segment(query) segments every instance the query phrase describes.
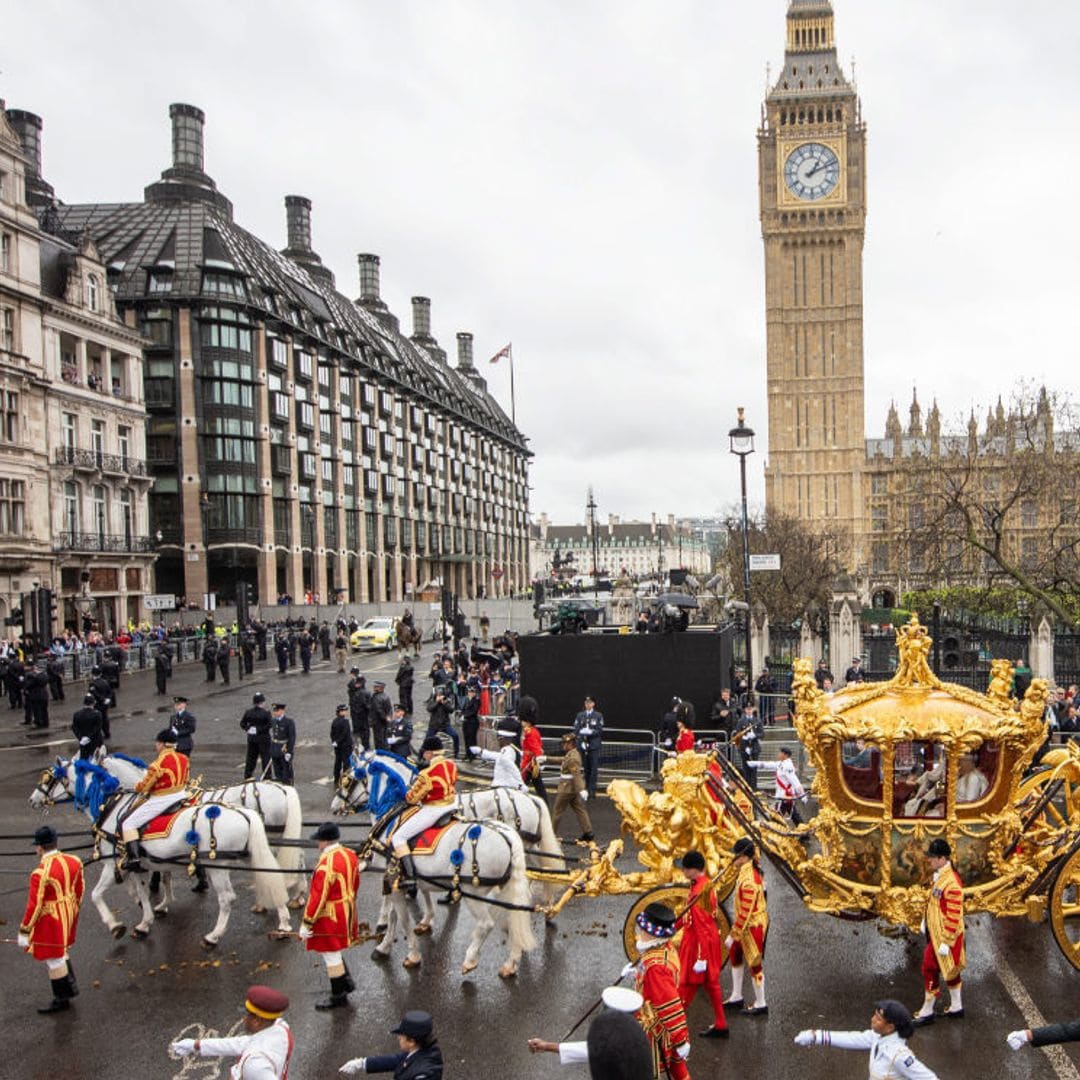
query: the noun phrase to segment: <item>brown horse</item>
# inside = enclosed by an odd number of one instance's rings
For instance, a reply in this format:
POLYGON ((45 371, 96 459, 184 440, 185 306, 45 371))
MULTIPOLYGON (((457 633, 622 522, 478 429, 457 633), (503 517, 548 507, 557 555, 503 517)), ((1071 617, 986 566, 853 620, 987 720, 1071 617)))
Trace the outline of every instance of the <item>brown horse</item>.
POLYGON ((395 632, 399 653, 399 657, 404 656, 410 646, 414 649, 414 656, 419 657, 421 653, 422 633, 420 629, 414 626, 410 627, 404 620, 399 619, 396 623, 395 632))

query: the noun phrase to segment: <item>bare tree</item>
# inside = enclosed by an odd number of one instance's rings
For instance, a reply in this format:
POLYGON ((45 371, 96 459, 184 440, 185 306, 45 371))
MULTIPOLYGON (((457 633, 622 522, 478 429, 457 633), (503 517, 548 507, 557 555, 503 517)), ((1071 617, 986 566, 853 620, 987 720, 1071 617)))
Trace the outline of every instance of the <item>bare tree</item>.
MULTIPOLYGON (((749 522, 749 549, 751 554, 780 554, 781 570, 755 572, 752 576, 752 602, 763 604, 772 623, 790 622, 802 617, 812 605, 826 611, 831 601, 832 584, 840 569, 838 554, 846 549, 846 542, 840 531, 809 527, 797 518, 777 513, 752 516, 749 522)), ((727 579, 730 596, 742 599, 743 565, 743 547, 741 514, 733 512, 725 517, 726 543, 719 559, 719 571, 727 579)))
POLYGON ((907 512, 898 537, 908 559, 908 572, 924 585, 972 585, 990 589, 1009 584, 1071 625, 1080 613, 1080 521, 1077 510, 1077 492, 1080 485, 1080 437, 1068 402, 1053 402, 1044 390, 1018 392, 1007 413, 1000 400, 980 432, 973 414, 966 435, 931 436, 913 443, 903 465, 901 508, 907 512))

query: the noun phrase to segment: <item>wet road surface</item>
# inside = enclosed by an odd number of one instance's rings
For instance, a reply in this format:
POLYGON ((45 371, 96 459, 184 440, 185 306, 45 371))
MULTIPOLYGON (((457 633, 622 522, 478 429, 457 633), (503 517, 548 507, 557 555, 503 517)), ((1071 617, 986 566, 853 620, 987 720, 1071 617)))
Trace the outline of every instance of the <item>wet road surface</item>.
MULTIPOLYGON (((65 1015, 39 1017, 34 1008, 49 999, 45 969, 8 944, 0 955, 0 995, 7 1024, 2 1077, 227 1077, 230 1062, 211 1059, 170 1060, 166 1047, 173 1038, 229 1033, 238 1026, 245 988, 264 981, 288 993, 296 1048, 290 1070, 292 1080, 334 1076, 348 1058, 396 1049, 390 1030, 407 1007, 432 1011, 450 1078, 587 1076, 585 1067, 560 1068, 556 1055, 530 1056, 524 1042, 531 1034, 558 1041, 622 968, 621 927, 633 897, 574 900, 551 929, 535 918, 538 946, 512 981, 496 975, 505 947, 498 931, 487 940, 478 969, 464 979, 459 970, 472 925, 467 909, 439 907, 434 935, 423 942, 423 967, 406 972, 401 941, 386 964, 372 962, 370 944, 353 949, 347 957, 358 986, 347 1010, 317 1013, 312 1004, 328 990, 322 962, 295 942, 268 941, 272 919, 252 914, 249 878, 236 874, 238 898, 226 936, 210 953, 199 942, 214 920, 213 894, 194 895, 181 877, 167 918, 157 920, 147 941, 112 940, 87 896, 72 956, 82 993, 65 1015)), ((727 1043, 695 1039, 689 1063, 693 1077, 786 1078, 813 1080, 867 1076, 862 1053, 793 1047, 792 1036, 803 1027, 866 1028, 874 1000, 896 996, 913 1008, 921 1002, 919 941, 882 936, 873 923, 853 924, 808 913, 776 873, 766 866, 772 920, 765 971, 770 1015, 762 1020, 730 1016, 732 1036, 727 1043)), ((943 1079, 1003 1076, 1039 1080, 1080 1080, 1080 1048, 1010 1051, 1003 1040, 1009 1030, 1080 1015, 1080 975, 1061 957, 1047 927, 981 916, 969 919, 964 1020, 925 1028, 912 1039, 912 1050, 943 1079)), ((286 701, 299 726, 298 785, 307 821, 322 820, 330 800, 328 726, 347 679, 322 663, 307 677, 276 674, 257 664, 255 680, 205 686, 202 667, 178 668, 169 692, 188 691, 198 722, 192 772, 216 783, 241 779, 244 738, 237 721, 255 689, 286 701)), ((0 806, 4 832, 30 835, 42 818, 26 802, 43 768, 75 744, 43 745, 64 738, 82 690, 71 685, 66 702, 52 705, 52 732, 47 739, 26 739, 19 714, 0 702, 0 806)), ((125 677, 113 723, 113 748, 145 758, 153 755, 153 737, 167 718, 148 674, 125 677)), ((14 938, 25 901, 25 881, 35 858, 28 847, 26 856, 0 859, 0 936, 14 938)), ((605 798, 589 805, 601 842, 615 835, 618 819, 605 798)), ((374 924, 380 890, 376 875, 367 874, 361 888, 360 918, 374 924)), ((68 807, 57 806, 47 819, 63 832, 84 828, 88 820, 68 807)), ((364 673, 391 681, 397 657, 379 655, 362 661, 364 673)), ((110 903, 130 927, 138 917, 124 889, 110 892, 110 903)), ((703 1030, 711 1022, 707 1002, 701 994, 690 1010, 691 1031, 703 1030)), ((428 684, 418 679, 414 697, 421 712, 428 684)), ((20 841, 3 841, 0 850, 18 851, 20 841)), ((87 890, 100 871, 90 868, 87 890)), ((562 832, 576 824, 568 814, 562 832)), ((428 649, 417 675, 428 667, 428 649)))

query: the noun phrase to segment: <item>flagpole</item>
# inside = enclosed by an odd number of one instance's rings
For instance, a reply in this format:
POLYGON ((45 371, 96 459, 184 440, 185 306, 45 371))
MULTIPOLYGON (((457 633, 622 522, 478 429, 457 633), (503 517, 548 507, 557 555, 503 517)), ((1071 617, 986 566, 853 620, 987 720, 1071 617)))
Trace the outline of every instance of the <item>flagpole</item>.
POLYGON ((509 353, 510 367, 510 386, 511 400, 512 422, 516 429, 515 385, 514 387, 514 366, 512 348, 509 353))

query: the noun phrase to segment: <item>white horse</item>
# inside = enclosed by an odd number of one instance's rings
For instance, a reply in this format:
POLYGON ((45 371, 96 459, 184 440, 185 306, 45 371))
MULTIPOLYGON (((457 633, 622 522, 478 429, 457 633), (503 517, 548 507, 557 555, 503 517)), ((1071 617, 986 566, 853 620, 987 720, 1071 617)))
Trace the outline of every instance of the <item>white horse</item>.
MULTIPOLYGON (((294 843, 275 845, 274 840, 298 841, 302 833, 302 807, 295 788, 278 782, 248 780, 238 784, 210 789, 200 789, 196 792, 199 803, 217 803, 253 810, 261 817, 281 870, 293 872, 282 877, 290 897, 288 906, 294 910, 302 906, 308 882, 304 873, 304 855, 302 847, 294 843)), ((97 756, 93 759, 118 780, 122 789, 130 791, 142 780, 146 772, 145 765, 134 759, 119 754, 112 753, 97 756)), ((153 909, 160 915, 168 909, 160 904, 153 909)))
MULTIPOLYGON (((546 871, 563 871, 566 866, 561 845, 553 828, 546 800, 525 791, 503 787, 483 787, 459 795, 459 817, 465 820, 498 820, 518 832, 535 864, 528 868, 546 871)), ((343 777, 331 804, 331 813, 338 815, 368 811, 376 818, 400 803, 418 771, 411 763, 389 751, 378 750, 354 757, 351 769, 343 777)), ((430 897, 424 897, 427 908, 415 931, 423 935, 430 930, 434 915, 430 897)), ((378 920, 379 928, 386 924, 389 911, 389 894, 385 892, 378 920)), ((544 897, 548 907, 553 902, 556 884, 549 882, 544 885, 544 897)))
MULTIPOLYGON (((257 903, 277 910, 279 933, 291 932, 286 890, 260 816, 252 810, 204 802, 182 810, 165 838, 140 841, 149 859, 188 861, 193 851, 206 861, 207 875, 218 899, 218 917, 213 929, 202 938, 206 947, 214 947, 224 934, 236 896, 228 867, 215 867, 213 858, 233 859, 247 855, 254 873, 257 903)), ((86 761, 58 761, 54 767, 44 772, 29 801, 38 810, 70 796, 94 824, 95 845, 94 858, 107 857, 91 897, 109 931, 118 939, 127 930, 106 904, 103 896, 117 877, 115 861, 121 828, 118 821, 137 796, 121 791, 119 781, 99 765, 86 761)), ((142 909, 143 919, 131 932, 139 939, 147 935, 155 918, 146 887, 136 874, 132 874, 134 893, 142 909)))

